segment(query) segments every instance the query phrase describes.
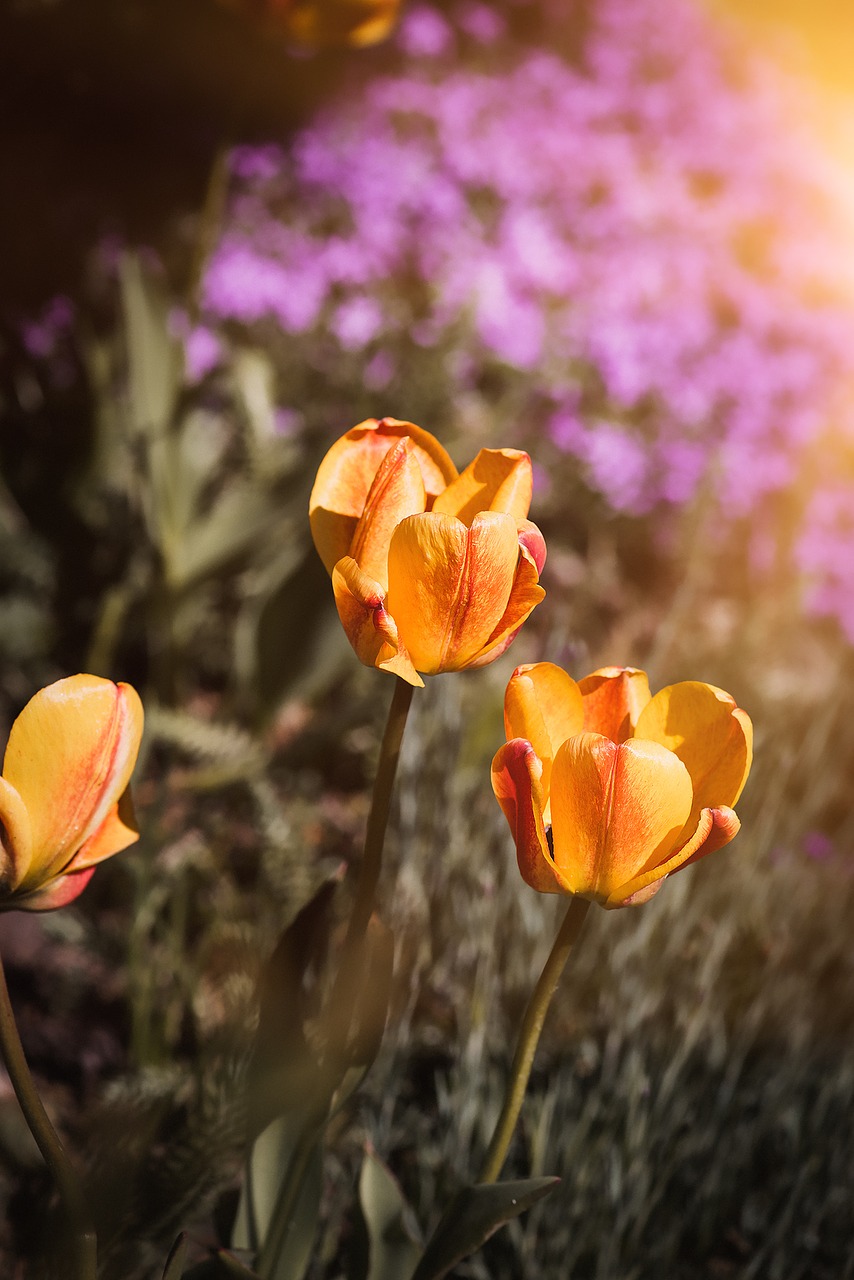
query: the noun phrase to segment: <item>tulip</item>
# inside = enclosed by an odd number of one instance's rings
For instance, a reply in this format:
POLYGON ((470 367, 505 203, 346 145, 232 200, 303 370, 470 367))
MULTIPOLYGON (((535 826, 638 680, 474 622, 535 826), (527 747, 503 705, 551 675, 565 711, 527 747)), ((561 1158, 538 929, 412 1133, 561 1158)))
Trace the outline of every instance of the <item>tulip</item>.
POLYGON ((366 47, 382 41, 391 31, 397 19, 401 0, 220 0, 224 4, 258 21, 272 32, 279 32, 294 43, 310 48, 345 46, 366 47))
POLYGON ((711 685, 691 680, 674 684, 651 696, 646 674, 633 668, 606 667, 577 682, 551 662, 518 667, 509 681, 505 698, 506 743, 496 754, 492 767, 493 788, 514 835, 521 875, 537 891, 577 895, 609 908, 640 904, 655 895, 666 877, 731 841, 741 825, 733 809, 746 781, 752 760, 752 722, 727 693, 711 685))
POLYGON ((143 726, 143 708, 133 687, 88 675, 75 675, 44 688, 30 700, 12 726, 0 779, 0 909, 49 910, 68 904, 82 892, 99 863, 138 840, 128 784, 137 756, 143 726))
POLYGON ((512 449, 483 449, 461 475, 436 438, 415 425, 388 418, 363 422, 336 441, 321 463, 310 499, 310 522, 315 545, 331 576, 337 609, 350 642, 362 663, 392 672, 414 686, 424 685, 421 675, 479 667, 491 662, 506 650, 524 621, 545 594, 538 581, 547 554, 541 532, 526 518, 532 494, 532 467, 527 453, 512 449))

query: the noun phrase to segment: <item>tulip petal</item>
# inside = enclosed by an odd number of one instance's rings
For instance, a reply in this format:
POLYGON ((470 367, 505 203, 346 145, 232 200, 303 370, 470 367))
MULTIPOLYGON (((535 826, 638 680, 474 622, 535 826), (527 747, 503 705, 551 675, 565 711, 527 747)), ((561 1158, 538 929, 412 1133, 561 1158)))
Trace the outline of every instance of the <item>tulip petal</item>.
MULTIPOLYGON (((581 680, 579 684, 584 700, 584 728, 588 731, 602 734, 619 744, 634 735, 638 716, 650 699, 649 683, 645 672, 629 667, 604 667, 581 680)), ((655 735, 638 735, 653 738, 655 735)))
POLYGON ((31 911, 51 911, 67 905, 81 894, 94 874, 95 866, 56 877, 31 892, 15 896, 1 909, 11 909, 31 911))
POLYGON ((393 530, 404 517, 425 511, 426 497, 422 473, 414 452, 414 445, 409 437, 402 437, 391 446, 383 458, 367 496, 364 509, 353 534, 350 553, 364 572, 386 588, 388 572, 388 548, 393 530))
POLYGON ((520 544, 529 552, 539 574, 542 573, 547 556, 547 549, 542 533, 534 523, 526 519, 517 522, 517 528, 520 544))
POLYGON ((716 851, 731 841, 740 829, 740 820, 731 808, 712 809, 706 808, 701 811, 696 828, 692 836, 663 862, 644 869, 610 896, 605 906, 609 908, 634 905, 647 901, 653 895, 666 877, 696 862, 710 853, 716 851))
POLYGON ((575 681, 559 666, 548 661, 520 666, 514 671, 506 688, 504 704, 504 725, 507 739, 522 738, 530 742, 543 767, 543 788, 547 807, 549 802, 552 763, 557 750, 566 740, 583 731, 584 707, 581 691, 575 681))
POLYGON ((423 687, 423 681, 416 670, 406 648, 401 641, 395 620, 385 608, 385 594, 381 585, 362 571, 352 557, 343 557, 334 568, 332 576, 333 589, 338 613, 346 634, 356 654, 363 663, 396 674, 414 686, 423 687))
POLYGON ((428 504, 459 474, 448 454, 432 435, 414 424, 390 418, 366 420, 353 428, 332 445, 320 464, 309 501, 310 526, 316 548, 330 574, 339 560, 350 553, 353 537, 375 477, 385 454, 399 439, 407 437, 412 441, 414 454, 421 470, 428 504))
POLYGON ((143 710, 138 696, 132 687, 85 674, 59 681, 35 694, 12 726, 5 757, 3 775, 18 792, 28 811, 32 836, 32 858, 19 887, 24 893, 45 883, 66 866, 86 841, 97 832, 127 787, 134 766, 142 732, 143 710))
POLYGON ((32 840, 30 819, 26 807, 17 790, 4 778, 0 777, 0 898, 14 890, 26 874, 32 858, 32 840))
POLYGON ((526 883, 539 892, 553 893, 566 891, 557 873, 549 851, 543 816, 544 796, 542 785, 542 764, 531 744, 518 737, 502 746, 493 759, 491 773, 493 790, 511 829, 516 847, 519 870, 526 883))
POLYGON ((470 529, 454 517, 433 512, 408 517, 395 528, 390 545, 388 605, 416 669, 429 674, 465 668, 493 641, 497 625, 503 620, 517 574, 520 551, 515 519, 506 514, 485 511, 476 516, 470 529))
POLYGON ((586 732, 570 738, 557 752, 552 770, 551 808, 555 869, 571 891, 604 904, 643 869, 664 861, 673 849, 691 810, 692 792, 689 772, 678 758, 657 743, 634 739, 618 745, 602 735, 586 732))
POLYGON ((537 565, 525 545, 520 544, 520 552, 515 576, 505 611, 485 645, 470 659, 464 664, 467 669, 476 669, 491 663, 507 650, 526 619, 545 596, 545 590, 539 585, 537 565))
POLYGON ((453 516, 470 526, 476 515, 484 511, 506 512, 520 522, 527 517, 533 491, 533 477, 531 461, 527 453, 513 449, 481 449, 475 459, 437 498, 432 507, 432 511, 453 516))
POLYGON ((95 865, 121 851, 137 841, 139 837, 139 831, 134 812, 130 789, 128 787, 97 829, 85 842, 66 868, 68 872, 76 872, 95 865))
POLYGON ((654 696, 641 713, 636 730, 637 735, 660 743, 676 753, 688 768, 694 788, 694 802, 689 825, 695 826, 701 810, 708 807, 732 807, 742 792, 752 762, 752 724, 747 714, 739 709, 730 695, 715 686, 695 681, 683 681, 661 690, 654 696))

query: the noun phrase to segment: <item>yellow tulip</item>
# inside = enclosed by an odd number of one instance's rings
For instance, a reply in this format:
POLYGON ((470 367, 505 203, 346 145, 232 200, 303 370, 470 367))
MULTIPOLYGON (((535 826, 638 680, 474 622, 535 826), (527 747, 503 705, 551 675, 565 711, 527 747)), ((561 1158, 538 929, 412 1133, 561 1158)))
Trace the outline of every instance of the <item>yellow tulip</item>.
POLYGON ((322 460, 310 499, 310 522, 315 545, 331 576, 338 612, 350 642, 362 663, 392 672, 415 686, 424 685, 420 675, 484 666, 504 652, 527 617, 545 594, 538 581, 547 554, 541 533, 527 518, 533 486, 531 462, 526 453, 511 449, 483 449, 461 475, 436 438, 414 424, 388 419, 364 421, 337 441, 322 460))
POLYGON ((220 0, 226 5, 259 22, 273 33, 280 33, 293 42, 311 48, 343 46, 364 47, 377 43, 388 35, 396 22, 401 0, 220 0))
POLYGON ((578 895, 610 908, 639 904, 654 896, 667 876, 728 843, 741 827, 733 808, 745 785, 752 759, 752 722, 727 693, 705 682, 683 681, 651 695, 645 673, 632 668, 605 667, 577 683, 551 662, 518 667, 509 681, 505 698, 506 743, 496 754, 492 767, 493 788, 514 835, 521 875, 537 891, 578 895))
POLYGON ((97 864, 138 840, 128 785, 137 756, 143 725, 143 708, 133 687, 88 675, 78 675, 58 681, 35 694, 12 725, 0 780, 0 909, 51 910, 72 901, 85 888, 97 864))

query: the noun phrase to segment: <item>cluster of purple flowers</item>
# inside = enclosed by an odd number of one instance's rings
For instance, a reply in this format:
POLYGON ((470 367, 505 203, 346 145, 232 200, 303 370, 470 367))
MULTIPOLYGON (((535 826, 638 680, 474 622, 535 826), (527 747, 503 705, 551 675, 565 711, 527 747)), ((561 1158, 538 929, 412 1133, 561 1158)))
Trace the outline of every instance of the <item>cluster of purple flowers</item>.
MULTIPOLYGON (((786 107, 782 74, 734 52, 692 0, 591 0, 573 5, 540 0, 538 39, 522 40, 505 26, 535 7, 520 0, 502 12, 470 0, 452 18, 423 4, 411 10, 399 33, 400 69, 379 75, 329 107, 287 147, 242 148, 234 154, 234 196, 227 226, 207 272, 204 299, 208 323, 274 320, 289 336, 333 338, 339 350, 363 356, 364 381, 380 389, 393 377, 399 335, 423 349, 460 389, 491 363, 537 395, 534 428, 581 465, 588 482, 618 511, 638 515, 712 491, 725 521, 748 519, 779 495, 804 489, 795 561, 808 577, 812 611, 837 615, 854 642, 854 481, 840 472, 854 447, 854 397, 849 396, 854 313, 854 258, 850 234, 839 215, 839 172, 786 107)), ((215 345, 205 341, 205 361, 216 359, 215 345)))

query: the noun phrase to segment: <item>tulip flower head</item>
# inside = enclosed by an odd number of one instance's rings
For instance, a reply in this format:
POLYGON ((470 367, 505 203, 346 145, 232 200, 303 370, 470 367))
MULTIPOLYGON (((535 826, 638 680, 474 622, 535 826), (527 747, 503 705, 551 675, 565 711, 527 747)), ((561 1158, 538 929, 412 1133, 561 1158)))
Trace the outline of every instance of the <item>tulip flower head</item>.
POLYGON ((511 449, 483 449, 461 475, 435 437, 417 426, 394 419, 369 420, 350 430, 334 444, 320 464, 310 501, 310 523, 316 548, 330 573, 339 616, 355 652, 364 664, 392 672, 415 686, 423 685, 422 675, 482 666, 501 655, 545 592, 538 584, 546 553, 541 532, 527 518, 532 492, 532 467, 527 453, 511 449))
POLYGON ((520 872, 528 884, 539 891, 578 895, 610 908, 639 904, 654 896, 667 876, 730 842, 741 826, 733 808, 744 786, 752 760, 752 722, 727 693, 703 682, 679 682, 651 696, 646 674, 634 668, 603 667, 578 683, 551 662, 518 667, 509 681, 505 697, 506 742, 491 764, 493 788, 514 835, 520 872))
POLYGON ((0 909, 51 910, 71 902, 85 888, 97 864, 138 840, 128 785, 137 756, 143 725, 143 708, 133 687, 88 675, 78 675, 58 681, 35 694, 12 725, 0 780, 0 909))

